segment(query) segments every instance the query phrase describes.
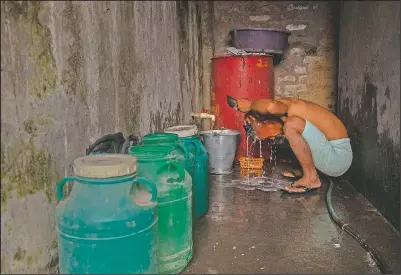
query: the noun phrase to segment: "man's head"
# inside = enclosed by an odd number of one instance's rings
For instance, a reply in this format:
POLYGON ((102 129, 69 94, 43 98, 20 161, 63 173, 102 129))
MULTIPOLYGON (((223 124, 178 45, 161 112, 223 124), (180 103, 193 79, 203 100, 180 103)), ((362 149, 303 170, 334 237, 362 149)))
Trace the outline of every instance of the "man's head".
POLYGON ((246 123, 252 127, 256 134, 259 139, 273 139, 278 135, 282 135, 283 133, 283 126, 284 124, 282 120, 278 118, 273 116, 270 118, 266 119, 263 121, 259 121, 255 118, 252 116, 246 116, 245 121, 246 119, 246 123))

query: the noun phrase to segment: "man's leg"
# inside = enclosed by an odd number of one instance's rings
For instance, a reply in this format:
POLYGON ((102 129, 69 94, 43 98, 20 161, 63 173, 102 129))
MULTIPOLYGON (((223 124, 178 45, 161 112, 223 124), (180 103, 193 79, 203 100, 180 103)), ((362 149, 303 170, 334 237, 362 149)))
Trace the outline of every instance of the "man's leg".
POLYGON ((287 191, 298 192, 296 191, 303 192, 305 188, 300 188, 298 187, 316 188, 320 187, 321 183, 319 178, 312 158, 312 154, 309 146, 305 140, 302 136, 302 133, 305 127, 305 122, 302 118, 296 117, 290 117, 285 121, 284 128, 284 132, 287 139, 295 155, 300 163, 303 170, 303 177, 291 186, 284 187, 287 191))

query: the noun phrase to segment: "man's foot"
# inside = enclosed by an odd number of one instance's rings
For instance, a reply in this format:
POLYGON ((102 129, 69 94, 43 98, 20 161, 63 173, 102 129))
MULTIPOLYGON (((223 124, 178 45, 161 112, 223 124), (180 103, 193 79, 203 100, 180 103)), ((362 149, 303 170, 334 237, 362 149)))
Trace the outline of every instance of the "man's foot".
POLYGON ((303 177, 297 181, 288 186, 284 187, 283 191, 285 191, 289 193, 303 193, 318 189, 321 187, 321 183, 319 178, 317 175, 315 179, 311 179, 306 177, 303 177))

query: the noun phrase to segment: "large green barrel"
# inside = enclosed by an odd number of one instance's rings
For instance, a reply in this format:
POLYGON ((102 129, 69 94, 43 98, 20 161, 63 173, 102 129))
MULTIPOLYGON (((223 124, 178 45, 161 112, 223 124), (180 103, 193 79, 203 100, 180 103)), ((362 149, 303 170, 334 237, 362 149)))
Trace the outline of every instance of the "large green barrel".
POLYGON ((206 149, 203 145, 198 136, 198 128, 194 125, 181 125, 179 126, 171 127, 164 130, 167 133, 173 133, 178 135, 181 142, 186 149, 192 157, 194 161, 194 168, 192 177, 193 183, 193 219, 196 220, 207 213, 208 209, 209 199, 208 176, 208 154, 206 149))
POLYGON ((177 161, 179 161, 185 168, 189 174, 193 177, 194 171, 194 162, 192 154, 190 154, 184 145, 180 140, 178 135, 174 133, 152 133, 144 136, 141 141, 139 145, 166 145, 174 147, 174 151, 177 157, 177 161))
POLYGON ((153 274, 158 273, 157 254, 157 217, 156 213, 157 197, 156 185, 144 178, 136 177, 137 162, 135 157, 129 155, 115 154, 105 154, 103 155, 91 155, 79 158, 74 161, 74 177, 68 177, 61 180, 57 187, 57 193, 60 201, 56 209, 56 217, 58 236, 59 264, 59 270, 61 274, 153 274), (73 182, 71 193, 66 198, 63 193, 63 186, 68 182, 73 182))
POLYGON ((179 162, 177 162, 173 147, 158 145, 143 145, 130 147, 130 153, 136 157, 138 162, 138 175, 148 178, 157 184, 158 196, 158 215, 159 219, 158 226, 158 254, 159 272, 163 274, 175 274, 180 272, 185 269, 192 257, 192 180, 189 174, 179 162))

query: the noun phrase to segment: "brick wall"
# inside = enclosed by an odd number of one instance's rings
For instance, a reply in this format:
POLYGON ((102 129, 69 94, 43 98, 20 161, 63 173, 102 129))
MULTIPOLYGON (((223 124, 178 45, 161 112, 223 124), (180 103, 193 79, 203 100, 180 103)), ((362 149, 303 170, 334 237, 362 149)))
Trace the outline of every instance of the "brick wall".
POLYGON ((292 31, 289 40, 290 45, 285 55, 283 63, 275 67, 274 76, 275 85, 274 89, 276 98, 283 97, 297 97, 315 102, 332 111, 336 109, 336 64, 337 60, 335 31, 333 21, 337 18, 332 16, 334 12, 333 4, 328 2, 307 1, 215 1, 213 9, 213 26, 214 54, 222 54, 230 41, 229 31, 234 28, 255 27, 278 28, 292 31))

